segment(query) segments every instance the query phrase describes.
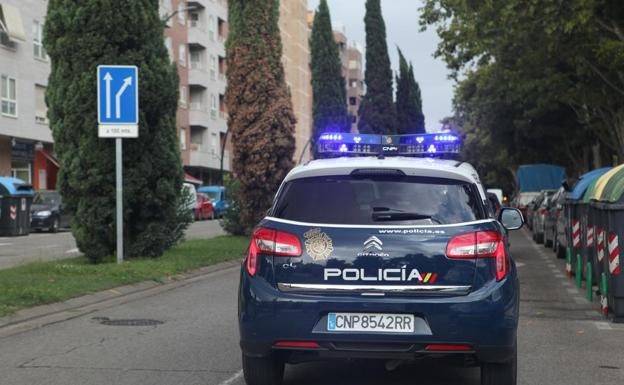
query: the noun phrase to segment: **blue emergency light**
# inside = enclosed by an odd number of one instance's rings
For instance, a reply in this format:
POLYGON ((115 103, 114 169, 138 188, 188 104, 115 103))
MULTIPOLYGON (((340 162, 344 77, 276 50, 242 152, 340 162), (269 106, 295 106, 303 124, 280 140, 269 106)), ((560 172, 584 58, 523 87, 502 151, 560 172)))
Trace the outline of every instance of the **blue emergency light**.
POLYGON ((451 133, 436 133, 401 135, 382 135, 339 133, 324 133, 319 136, 317 152, 319 155, 330 156, 366 155, 440 157, 447 157, 458 154, 461 149, 461 141, 458 135, 451 133))

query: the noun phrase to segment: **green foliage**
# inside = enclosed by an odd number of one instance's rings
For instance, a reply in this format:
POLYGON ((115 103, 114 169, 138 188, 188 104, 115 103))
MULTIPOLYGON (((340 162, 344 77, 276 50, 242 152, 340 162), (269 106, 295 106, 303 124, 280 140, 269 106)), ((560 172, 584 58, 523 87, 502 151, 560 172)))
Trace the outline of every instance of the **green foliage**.
POLYGON ((0 271, 0 318, 22 308, 62 301, 70 298, 116 287, 150 280, 160 282, 178 278, 180 274, 220 262, 236 259, 243 256, 250 240, 246 237, 223 236, 211 239, 194 240, 186 241, 164 253, 161 258, 137 258, 119 265, 115 263, 114 258, 106 257, 101 264, 94 264, 82 257, 48 262, 36 262, 0 271))
POLYGON ((171 65, 163 41, 163 24, 159 17, 157 2, 150 0, 90 0, 77 3, 70 0, 49 0, 43 41, 51 60, 51 71, 46 97, 50 122, 55 143, 55 150, 61 164, 58 183, 68 208, 75 213, 72 228, 79 249, 94 261, 113 252, 115 245, 115 159, 114 140, 97 138, 96 67, 101 64, 132 64, 138 66, 140 91, 139 102, 139 139, 124 140, 124 220, 126 256, 158 256, 178 241, 180 232, 170 231, 181 227, 177 211, 183 176, 175 124, 177 101, 178 79, 176 69, 171 65))
POLYGON ((319 134, 325 131, 338 132, 350 132, 350 120, 347 108, 345 79, 342 75, 342 70, 338 47, 334 39, 330 14, 326 0, 321 0, 318 11, 315 16, 312 28, 310 41, 311 63, 310 62, 312 80, 313 102, 312 110, 313 116, 312 148, 316 150, 315 141, 319 134))
POLYGON ((360 133, 391 134, 396 133, 396 112, 393 97, 393 79, 386 40, 386 32, 380 4, 380 0, 366 0, 365 24, 366 36, 366 66, 365 73, 366 93, 363 97, 360 106, 358 128, 360 133))
POLYGON ((226 177, 224 182, 230 203, 224 214, 221 224, 224 230, 229 233, 235 235, 241 235, 245 234, 245 229, 240 220, 240 214, 241 210, 240 201, 240 182, 236 179, 228 175, 226 177))
POLYGON ((293 133, 296 122, 289 93, 286 86, 281 59, 282 47, 278 23, 279 2, 275 0, 229 0, 228 5, 229 10, 230 32, 226 45, 228 68, 226 98, 229 114, 229 128, 234 146, 233 163, 234 175, 240 182, 240 221, 247 234, 265 214, 267 209, 271 206, 273 197, 286 174, 294 166, 293 159, 295 144, 293 133))
POLYGON ((569 174, 577 174, 602 165, 612 152, 624 157, 624 106, 619 102, 624 94, 624 62, 620 61, 624 47, 624 3, 610 0, 523 0, 471 2, 460 0, 427 0, 423 8, 421 26, 436 25, 441 41, 436 54, 444 59, 455 78, 462 77, 455 95, 456 118, 466 131, 488 139, 468 152, 474 156, 470 161, 477 163, 483 160, 484 142, 498 150, 496 161, 513 171, 518 164, 533 162, 555 162, 567 166, 569 174), (603 150, 595 152, 592 160, 592 146, 603 150))
POLYGON ((397 88, 396 95, 397 129, 397 134, 425 133, 424 120, 424 116, 422 113, 422 103, 420 89, 414 77, 413 66, 407 62, 400 49, 398 51, 400 60, 399 73, 396 79, 397 88))

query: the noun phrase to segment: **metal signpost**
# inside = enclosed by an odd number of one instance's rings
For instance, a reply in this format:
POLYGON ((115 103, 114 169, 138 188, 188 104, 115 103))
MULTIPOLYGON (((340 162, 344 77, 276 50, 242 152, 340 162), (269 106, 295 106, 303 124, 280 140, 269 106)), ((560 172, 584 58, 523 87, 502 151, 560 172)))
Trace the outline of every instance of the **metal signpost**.
POLYGON ((117 263, 123 263, 123 194, 122 171, 122 138, 138 138, 138 67, 132 66, 100 65, 97 69, 98 121, 98 137, 103 138, 116 138, 116 201, 117 263))

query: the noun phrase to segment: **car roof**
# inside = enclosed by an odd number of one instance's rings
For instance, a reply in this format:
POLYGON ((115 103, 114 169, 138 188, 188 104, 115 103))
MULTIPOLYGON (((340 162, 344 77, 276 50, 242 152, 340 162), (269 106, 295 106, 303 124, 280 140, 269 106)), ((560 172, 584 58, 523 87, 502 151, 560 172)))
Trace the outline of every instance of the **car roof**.
POLYGON ((436 177, 463 181, 477 185, 482 200, 486 200, 486 195, 477 173, 471 165, 465 162, 435 158, 389 157, 382 158, 374 157, 343 157, 337 158, 314 160, 298 166, 291 170, 285 178, 284 183, 296 179, 308 177, 339 175, 348 175, 356 169, 398 169, 411 176, 436 177))

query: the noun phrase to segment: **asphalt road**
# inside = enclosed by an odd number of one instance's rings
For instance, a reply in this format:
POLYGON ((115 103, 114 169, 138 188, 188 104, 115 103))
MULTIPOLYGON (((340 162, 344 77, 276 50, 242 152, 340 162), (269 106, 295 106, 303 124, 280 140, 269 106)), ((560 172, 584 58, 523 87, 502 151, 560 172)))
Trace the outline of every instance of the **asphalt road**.
MULTIPOLYGON (((242 385, 240 355, 237 343, 236 306, 238 270, 234 268, 213 273, 183 287, 31 331, 0 339, 0 385, 48 384, 52 385, 83 384, 242 385), (164 322, 154 326, 107 326, 97 322, 104 317, 112 320, 127 319, 148 319, 164 322)), ((568 278, 563 277, 563 262, 555 259, 552 253, 531 242, 523 230, 512 235, 512 250, 518 264, 522 283, 521 325, 519 331, 519 383, 523 385, 592 385, 621 384, 624 380, 624 325, 616 325, 603 321, 597 311, 597 305, 588 303, 568 278)), ((340 362, 307 364, 287 367, 285 381, 289 385, 331 385, 335 384, 380 385, 418 384, 423 385, 471 385, 479 383, 479 371, 475 369, 451 368, 429 363, 413 364, 388 373, 376 362, 340 362)))
MULTIPOLYGON (((0 237, 0 269, 38 260, 52 260, 66 258, 80 254, 71 232, 66 229, 57 233, 36 232, 32 233, 27 236, 13 237, 0 237)), ((191 239, 208 238, 224 234, 218 220, 196 221, 187 229, 186 236, 187 239, 191 239)))

